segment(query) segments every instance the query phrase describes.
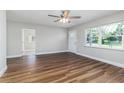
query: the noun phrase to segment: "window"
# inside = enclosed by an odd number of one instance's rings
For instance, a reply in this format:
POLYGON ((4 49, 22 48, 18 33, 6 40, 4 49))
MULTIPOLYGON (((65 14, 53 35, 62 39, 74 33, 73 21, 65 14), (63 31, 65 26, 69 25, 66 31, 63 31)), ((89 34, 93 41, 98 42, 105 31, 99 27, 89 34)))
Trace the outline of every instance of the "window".
POLYGON ((93 29, 89 29, 87 32, 87 45, 92 46, 90 45, 94 46, 98 46, 99 44, 99 33, 98 28, 91 28, 93 29))
POLYGON ((98 27, 97 27, 86 29, 86 41, 85 46, 96 47, 106 48, 117 49, 124 49, 124 22, 118 22, 120 23, 115 23, 111 24, 98 27))

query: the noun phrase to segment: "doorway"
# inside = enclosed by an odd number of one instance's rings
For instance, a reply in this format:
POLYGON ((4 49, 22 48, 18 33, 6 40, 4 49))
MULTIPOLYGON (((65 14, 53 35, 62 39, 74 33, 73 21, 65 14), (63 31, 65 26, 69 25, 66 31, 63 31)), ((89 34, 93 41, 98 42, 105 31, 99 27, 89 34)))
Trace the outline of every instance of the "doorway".
POLYGON ((69 31, 69 43, 68 47, 69 45, 69 50, 72 52, 77 52, 77 35, 76 31, 69 31))
POLYGON ((35 30, 33 29, 23 29, 22 32, 22 49, 23 55, 35 55, 35 49, 36 51, 35 46, 35 30))

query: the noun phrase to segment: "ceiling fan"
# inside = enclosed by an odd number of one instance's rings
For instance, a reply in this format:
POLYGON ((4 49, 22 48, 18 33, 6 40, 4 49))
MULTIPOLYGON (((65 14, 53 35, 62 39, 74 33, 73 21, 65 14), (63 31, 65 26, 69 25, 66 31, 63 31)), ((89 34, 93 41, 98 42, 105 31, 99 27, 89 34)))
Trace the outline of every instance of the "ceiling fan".
POLYGON ((48 15, 48 16, 57 18, 54 22, 69 23, 72 22, 69 20, 74 19, 80 19, 82 17, 80 16, 70 16, 70 11, 69 10, 65 10, 61 12, 63 13, 59 16, 55 15, 48 15))

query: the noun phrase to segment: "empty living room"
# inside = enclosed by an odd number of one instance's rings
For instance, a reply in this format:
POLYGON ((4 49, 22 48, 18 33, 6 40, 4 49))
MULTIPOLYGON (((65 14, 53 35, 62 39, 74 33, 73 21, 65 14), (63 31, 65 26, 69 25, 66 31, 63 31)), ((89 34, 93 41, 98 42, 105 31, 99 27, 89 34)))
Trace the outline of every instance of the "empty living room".
POLYGON ((0 10, 0 82, 3 83, 119 83, 124 82, 124 10, 0 10))

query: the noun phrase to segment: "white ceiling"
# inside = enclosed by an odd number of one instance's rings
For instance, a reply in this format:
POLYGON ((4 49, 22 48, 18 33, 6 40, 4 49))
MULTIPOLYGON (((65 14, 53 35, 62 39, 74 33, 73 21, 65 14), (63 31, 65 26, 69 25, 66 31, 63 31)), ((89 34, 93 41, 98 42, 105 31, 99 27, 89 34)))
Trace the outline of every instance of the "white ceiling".
POLYGON ((68 24, 67 22, 66 24, 53 22, 53 21, 57 19, 55 18, 49 17, 48 14, 59 15, 61 14, 61 11, 57 10, 8 10, 7 13, 7 20, 22 22, 27 23, 39 24, 44 25, 54 26, 67 28, 70 27, 83 23, 96 19, 102 17, 113 14, 114 13, 116 13, 120 11, 118 10, 114 11, 116 10, 71 10, 70 15, 73 16, 81 16, 81 19, 76 19, 76 20, 74 19, 70 21, 72 22, 68 24))

